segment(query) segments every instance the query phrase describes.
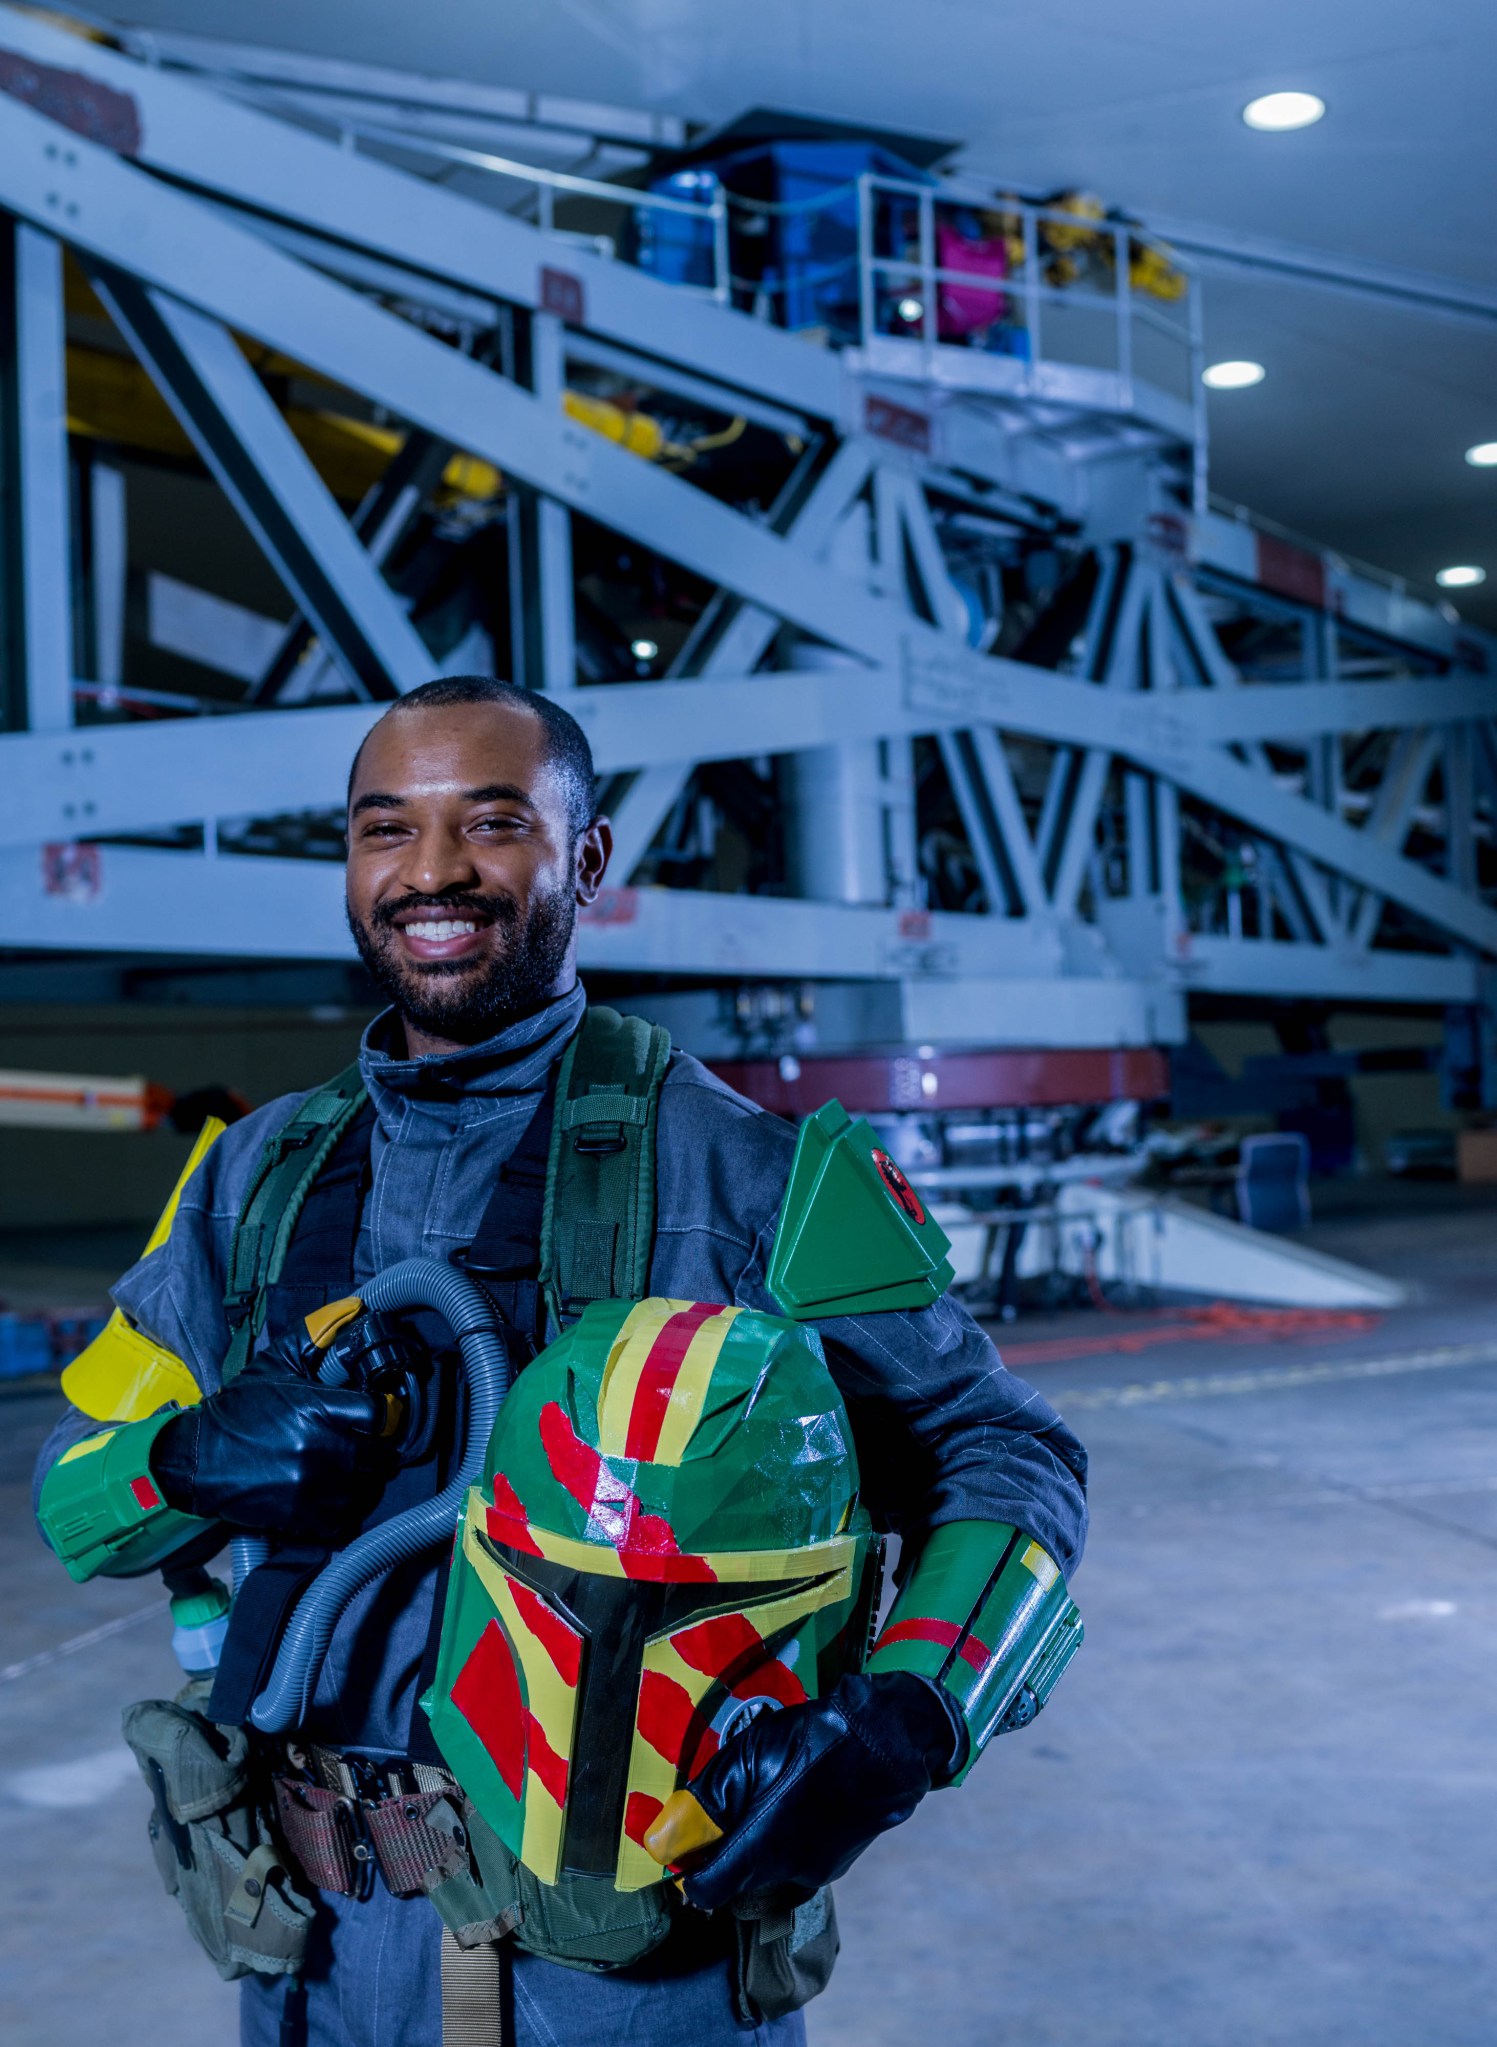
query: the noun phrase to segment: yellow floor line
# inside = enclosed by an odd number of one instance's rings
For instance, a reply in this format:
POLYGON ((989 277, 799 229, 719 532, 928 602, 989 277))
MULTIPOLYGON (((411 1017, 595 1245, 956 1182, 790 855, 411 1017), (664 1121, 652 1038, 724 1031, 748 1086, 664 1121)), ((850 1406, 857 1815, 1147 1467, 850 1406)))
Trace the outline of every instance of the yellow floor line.
POLYGON ((1369 1359, 1337 1362, 1323 1361, 1304 1365, 1156 1380, 1115 1387, 1077 1388, 1051 1397, 1063 1414, 1082 1409, 1125 1407, 1159 1402, 1229 1397, 1312 1384, 1369 1379, 1487 1363, 1497 1363, 1497 1342, 1444 1346, 1369 1359))

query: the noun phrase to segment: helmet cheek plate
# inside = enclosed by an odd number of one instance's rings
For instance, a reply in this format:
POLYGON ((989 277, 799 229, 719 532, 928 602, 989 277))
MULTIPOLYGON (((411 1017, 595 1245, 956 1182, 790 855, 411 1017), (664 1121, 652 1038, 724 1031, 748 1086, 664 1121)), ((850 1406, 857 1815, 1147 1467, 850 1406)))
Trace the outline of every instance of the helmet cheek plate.
POLYGON ((552 1885, 568 1876, 611 1877, 619 1891, 635 1891, 666 1877, 641 1842, 663 1805, 750 1716, 817 1696, 858 1660, 871 1542, 848 1422, 814 1333, 771 1315, 708 1304, 652 1299, 597 1303, 522 1373, 496 1424, 483 1483, 471 1489, 456 1550, 435 1684, 424 1700, 440 1750, 480 1814, 537 1879, 552 1885))

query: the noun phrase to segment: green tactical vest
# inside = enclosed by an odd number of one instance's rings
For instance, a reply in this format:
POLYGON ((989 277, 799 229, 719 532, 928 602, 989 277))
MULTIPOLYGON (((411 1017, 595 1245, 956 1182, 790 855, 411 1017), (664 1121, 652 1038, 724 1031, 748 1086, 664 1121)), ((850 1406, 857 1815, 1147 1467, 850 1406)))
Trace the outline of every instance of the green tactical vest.
MULTIPOLYGON (((549 1322, 559 1329, 593 1299, 638 1298, 646 1294, 655 1227, 655 1135, 659 1097, 670 1055, 669 1032, 605 1007, 589 1007, 560 1062, 545 1184, 539 1275, 549 1322)), ((271 1291, 281 1276, 292 1237, 313 1184, 367 1098, 356 1062, 315 1091, 265 1147, 255 1167, 230 1246, 224 1302, 231 1337, 221 1373, 225 1384, 243 1371, 264 1326, 271 1291)))
MULTIPOLYGON (((655 1229, 655 1138, 659 1097, 670 1055, 669 1032, 605 1007, 590 1007, 560 1061, 545 1184, 538 1278, 553 1334, 595 1300, 640 1298, 646 1294, 655 1229)), ((671 1924, 671 1910, 657 1892, 621 1894, 608 1882, 566 1876, 555 1886, 541 1886, 473 1813, 450 1816, 467 1855, 454 1855, 454 1871, 430 1895, 442 1919, 466 1948, 512 1932, 520 1945, 551 1960, 593 1971, 627 1966, 660 1944, 671 1924)), ((224 1303, 232 1337, 222 1371, 226 1384, 243 1369, 264 1326, 269 1301, 311 1187, 367 1098, 356 1063, 315 1091, 264 1149, 252 1176, 231 1245, 224 1303)))

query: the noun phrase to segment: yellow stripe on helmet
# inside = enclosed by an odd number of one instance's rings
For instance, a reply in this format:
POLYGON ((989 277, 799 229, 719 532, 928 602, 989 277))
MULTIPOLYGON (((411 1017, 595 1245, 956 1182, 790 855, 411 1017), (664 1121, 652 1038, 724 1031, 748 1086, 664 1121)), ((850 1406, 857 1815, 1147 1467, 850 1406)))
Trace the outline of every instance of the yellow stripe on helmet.
MULTIPOLYGON (((520 1661, 526 1704, 551 1747, 571 1771, 579 1692, 564 1681, 544 1644, 532 1632, 511 1589, 509 1574, 490 1557, 480 1541, 471 1514, 464 1533, 464 1552, 500 1618, 520 1661)), ((540 1777, 528 1769, 524 1789, 521 1861, 545 1883, 556 1883, 561 1871, 564 1813, 540 1777)))
POLYGON ((702 1418, 715 1369, 734 1319, 743 1311, 733 1306, 702 1324, 692 1337, 671 1392, 654 1461, 663 1466, 680 1466, 689 1443, 702 1418))

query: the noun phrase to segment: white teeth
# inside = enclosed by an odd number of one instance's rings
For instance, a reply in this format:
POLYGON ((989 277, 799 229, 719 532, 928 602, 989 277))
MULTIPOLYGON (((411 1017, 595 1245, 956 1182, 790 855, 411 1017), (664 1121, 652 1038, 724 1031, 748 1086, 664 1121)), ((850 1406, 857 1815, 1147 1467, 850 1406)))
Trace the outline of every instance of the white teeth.
POLYGON ((447 919, 413 922, 407 925, 406 929, 409 934, 430 942, 440 942, 457 936, 473 934, 478 928, 474 921, 447 919))

